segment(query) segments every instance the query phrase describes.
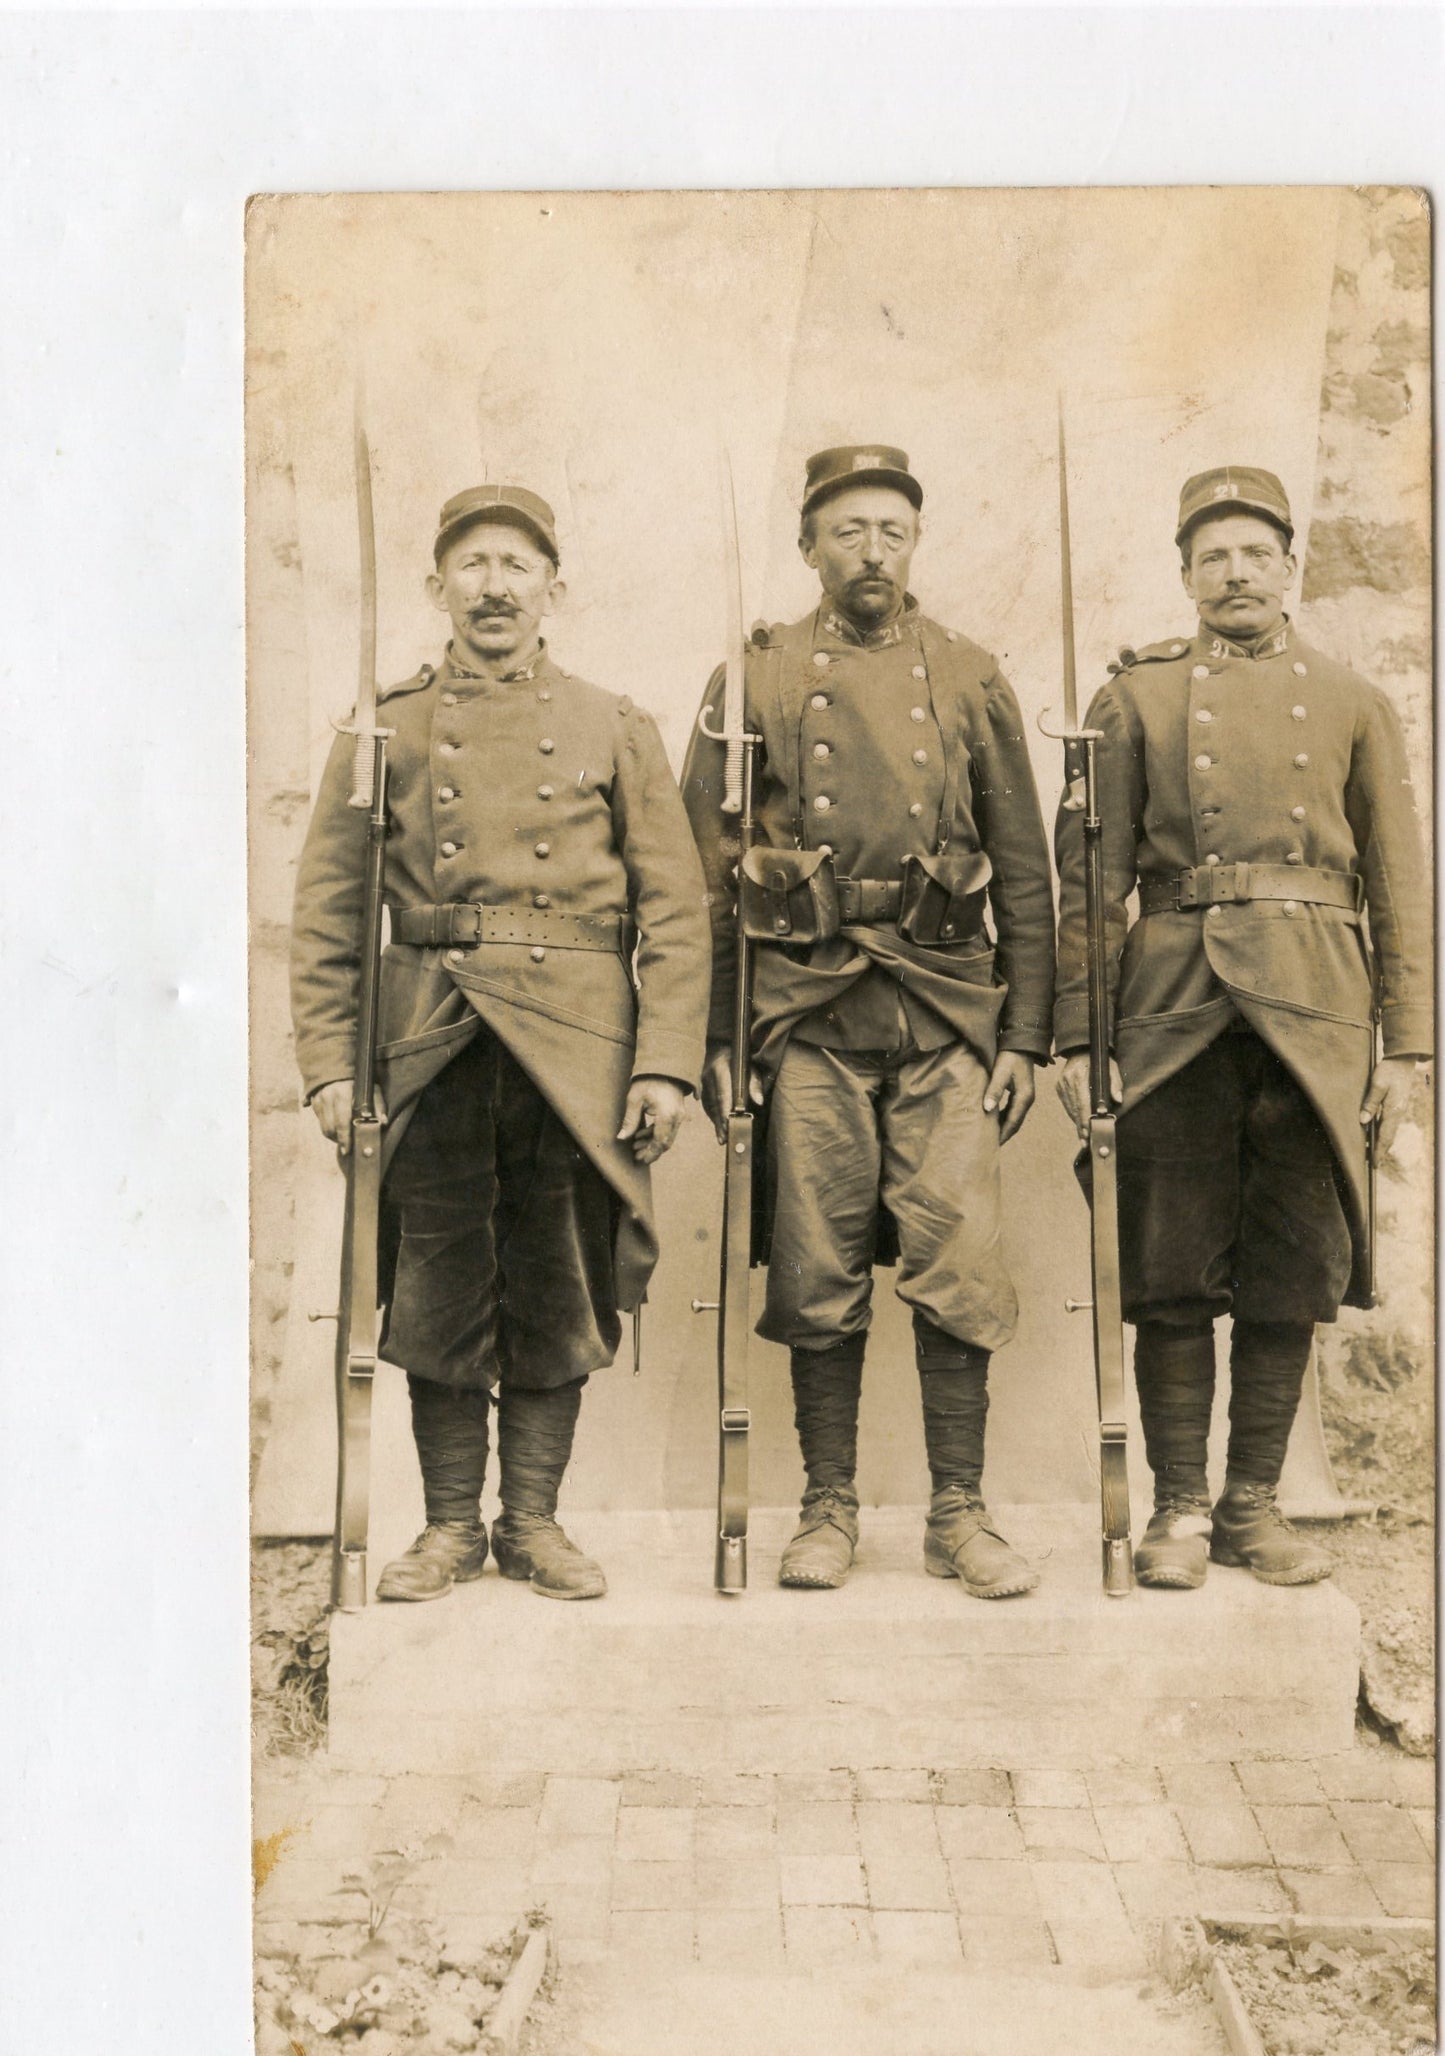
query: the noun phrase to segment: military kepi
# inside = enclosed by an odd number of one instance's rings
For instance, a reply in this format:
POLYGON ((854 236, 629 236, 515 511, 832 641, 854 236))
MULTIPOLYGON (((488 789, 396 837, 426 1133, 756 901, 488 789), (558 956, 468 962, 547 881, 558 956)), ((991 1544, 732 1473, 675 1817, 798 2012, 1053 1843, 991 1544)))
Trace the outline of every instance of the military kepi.
POLYGON ((553 510, 544 499, 524 487, 505 484, 485 484, 468 489, 448 500, 441 510, 433 557, 439 565, 447 549, 467 528, 479 522, 517 522, 535 536, 556 566, 560 561, 553 510))
POLYGON ((1190 528, 1202 517, 1235 509, 1261 514, 1283 530, 1288 542, 1293 537, 1293 522, 1287 497, 1280 479, 1268 471, 1252 467, 1230 466, 1209 470, 1191 477, 1182 487, 1176 541, 1181 544, 1190 528))
POLYGON ((910 472, 908 456, 903 450, 890 446, 870 445, 833 447, 816 454, 808 460, 801 512, 805 515, 822 502, 840 491, 857 486, 887 486, 904 494, 917 510, 922 507, 923 489, 910 472))

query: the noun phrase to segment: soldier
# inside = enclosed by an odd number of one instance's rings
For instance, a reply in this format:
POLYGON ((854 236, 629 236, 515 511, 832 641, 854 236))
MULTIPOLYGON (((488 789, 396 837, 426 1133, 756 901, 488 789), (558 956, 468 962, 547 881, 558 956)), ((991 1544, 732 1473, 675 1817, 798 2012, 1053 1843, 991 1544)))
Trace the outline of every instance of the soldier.
POLYGON ((807 1479, 800 1523, 781 1560, 783 1584, 835 1588, 847 1577, 857 1540, 856 1422, 880 1225, 897 1243, 900 1295, 912 1309, 932 1494, 924 1566, 987 1599, 1031 1591, 1038 1575, 996 1532, 981 1497, 989 1356, 1013 1335, 1018 1308, 1000 1244, 998 1149, 1021 1125, 1034 1098, 1033 1063, 1048 1059, 1054 934, 1047 846, 1017 702, 989 653, 924 616, 907 590, 923 494, 900 449, 827 449, 808 462, 799 548, 823 586, 819 607, 799 623, 755 631, 747 660, 747 725, 760 734, 756 843, 734 876, 738 850, 722 838, 722 747, 696 731, 684 773, 684 796, 702 852, 713 918, 715 973, 703 1102, 723 1135, 736 952, 729 903, 741 888, 751 933, 759 938, 754 993, 754 1058, 768 1092, 767 1160, 771 1239, 766 1305, 757 1332, 790 1348, 795 1417, 807 1479))
MULTIPOLYGON (((1368 1306, 1366 1126, 1379 1114, 1386 1146, 1432 1032, 1426 880, 1399 724, 1386 695, 1300 640, 1283 607, 1296 570, 1290 509, 1280 480, 1259 468, 1231 467, 1193 476, 1182 489, 1177 535, 1184 587, 1201 618, 1198 634, 1124 652, 1086 718, 1102 735, 1098 755, 1116 1056, 1122 1289, 1125 1318, 1136 1325, 1135 1375, 1156 1507, 1135 1560, 1143 1583, 1188 1589, 1203 1582, 1209 1557, 1280 1585, 1328 1576, 1329 1558, 1283 1519, 1274 1498, 1317 1322, 1334 1320, 1341 1301, 1368 1306), (1211 1510, 1205 1459, 1215 1377, 1213 1321, 1233 1315, 1229 1443, 1224 1494, 1211 1510), (1126 901, 1137 886, 1140 918, 1126 931, 1126 901), (1373 1060, 1376 1007, 1385 1054, 1373 1060)), ((1064 1060, 1059 1096, 1082 1134, 1088 1117, 1086 951, 1081 816, 1061 810, 1057 838, 1062 891, 1056 1045, 1064 1060)))
MULTIPOLYGON (((622 1311, 638 1305, 657 1256, 648 1167, 670 1147, 702 1058, 709 939, 698 862, 660 736, 647 713, 558 667, 539 631, 564 595, 552 509, 523 487, 485 486, 458 495, 443 507, 426 590, 453 630, 444 658, 385 694, 382 719, 394 727, 385 885, 391 928, 383 969, 379 1058, 387 1110, 382 1249, 383 1353, 406 1369, 426 1506, 425 1531, 380 1577, 378 1597, 425 1601, 481 1574, 489 1544, 479 1516, 493 1397, 497 1408, 502 1512, 490 1537, 500 1572, 552 1597, 581 1600, 606 1591, 602 1569, 574 1547, 554 1518, 586 1377, 614 1359, 622 1311)), ((348 806, 350 746, 340 737, 327 765, 299 870, 293 952, 293 1014, 306 1095, 329 1139, 345 1137, 354 1049, 364 816, 348 806)))

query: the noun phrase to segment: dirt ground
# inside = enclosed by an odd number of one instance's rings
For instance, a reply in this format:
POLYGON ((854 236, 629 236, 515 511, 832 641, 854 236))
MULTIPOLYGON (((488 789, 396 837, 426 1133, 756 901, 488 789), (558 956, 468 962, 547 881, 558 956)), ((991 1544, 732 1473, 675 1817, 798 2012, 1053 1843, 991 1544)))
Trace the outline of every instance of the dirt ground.
POLYGON ((1377 1503, 1376 1520, 1346 1522, 1327 1533, 1338 1583, 1360 1607, 1363 1626, 1362 1721, 1412 1754, 1430 1754, 1435 1746, 1434 1364, 1401 1335, 1354 1334, 1322 1382, 1322 1409, 1327 1440, 1341 1492, 1377 1503))
POLYGON ((1363 1954, 1354 1949, 1329 1947, 1317 1942, 1293 1947, 1282 1940, 1277 1943, 1235 1941, 1223 1943, 1219 1949, 1270 2056, 1404 2056, 1436 2048, 1436 1975, 1434 1951, 1421 1947, 1386 1953, 1363 1954))
POLYGON ((254 1761, 309 1755, 324 1743, 326 1735, 326 1666, 330 1563, 330 1541, 256 1541, 252 1547, 252 1736, 254 1761))

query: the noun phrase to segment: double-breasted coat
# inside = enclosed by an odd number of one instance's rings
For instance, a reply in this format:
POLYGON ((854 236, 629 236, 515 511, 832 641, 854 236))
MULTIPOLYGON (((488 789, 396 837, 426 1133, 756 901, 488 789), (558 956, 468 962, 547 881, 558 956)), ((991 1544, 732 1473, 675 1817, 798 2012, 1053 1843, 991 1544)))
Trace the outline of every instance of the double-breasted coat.
MULTIPOLYGON (((433 947, 391 940, 382 959, 379 1066, 389 1116, 385 1145, 389 1161, 421 1090, 485 1023, 530 1077, 618 1197, 614 1260, 618 1306, 636 1306, 658 1255, 649 1173, 615 1137, 629 1083, 637 1076, 661 1074, 695 1089, 703 1057, 710 941, 700 866, 656 723, 640 707, 563 671, 545 648, 523 673, 497 683, 454 668, 450 656, 383 694, 381 720, 393 729, 384 897, 391 912, 453 903, 630 922, 636 952, 569 946, 564 924, 517 939, 433 947)), ((365 814, 349 806, 352 744, 342 735, 327 762, 298 873, 292 955, 292 998, 297 1054, 307 1096, 354 1071, 365 814)))
MULTIPOLYGON (((1095 696, 1084 723, 1103 734, 1097 748, 1114 1040, 1127 1110, 1198 1055, 1236 1014, 1244 1018, 1301 1084, 1319 1115, 1336 1155, 1356 1250, 1350 1301, 1365 1304, 1366 1159, 1359 1113, 1372 1066, 1375 1018, 1384 1055, 1428 1055, 1432 1046, 1429 888, 1399 718, 1384 693, 1305 642, 1288 625, 1252 650, 1206 631, 1123 653, 1112 680, 1095 696), (1344 874, 1357 880, 1355 906, 1250 896, 1250 865, 1275 866, 1274 890, 1290 872, 1344 874), (1129 902, 1137 887, 1154 899, 1167 881, 1200 866, 1223 880, 1206 902, 1129 921, 1129 902)), ((1087 969, 1082 818, 1060 810, 1056 838, 1061 890, 1056 1046, 1062 1054, 1088 1045, 1087 969)))

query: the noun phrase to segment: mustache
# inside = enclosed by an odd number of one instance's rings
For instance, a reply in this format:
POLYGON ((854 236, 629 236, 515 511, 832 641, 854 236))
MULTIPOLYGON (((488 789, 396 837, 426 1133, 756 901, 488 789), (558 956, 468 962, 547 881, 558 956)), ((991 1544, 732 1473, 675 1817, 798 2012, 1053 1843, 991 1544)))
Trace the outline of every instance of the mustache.
POLYGON ((849 581, 846 590, 852 591, 864 586, 879 585, 886 587, 891 591, 897 589, 895 581, 881 570, 870 570, 859 573, 849 581))
POLYGON ((515 616, 518 610, 511 602, 498 600, 486 600, 467 611, 470 619, 481 619, 515 616))

